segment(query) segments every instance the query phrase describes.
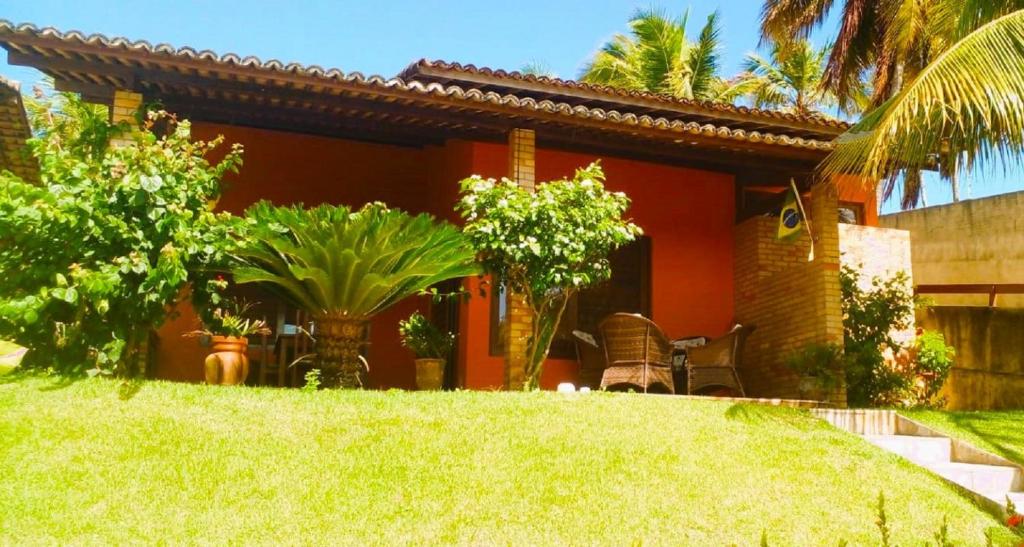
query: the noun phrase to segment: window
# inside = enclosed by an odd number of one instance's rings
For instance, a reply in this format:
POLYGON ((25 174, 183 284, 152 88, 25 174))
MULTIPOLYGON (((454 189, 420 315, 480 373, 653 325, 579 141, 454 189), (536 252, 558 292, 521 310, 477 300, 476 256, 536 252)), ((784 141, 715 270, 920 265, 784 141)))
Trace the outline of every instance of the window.
MULTIPOLYGON (((549 358, 575 358, 575 352, 572 331, 579 330, 596 334, 598 325, 607 315, 618 312, 637 313, 650 317, 650 271, 651 239, 646 236, 642 236, 634 242, 617 250, 610 258, 612 275, 609 281, 580 293, 569 302, 552 343, 549 358)), ((497 357, 503 354, 502 328, 507 314, 507 305, 504 290, 496 290, 491 299, 490 336, 490 354, 497 357)))
POLYGON ((860 225, 864 224, 864 206, 862 203, 852 202, 840 202, 838 206, 838 215, 840 223, 851 224, 856 224, 860 225))

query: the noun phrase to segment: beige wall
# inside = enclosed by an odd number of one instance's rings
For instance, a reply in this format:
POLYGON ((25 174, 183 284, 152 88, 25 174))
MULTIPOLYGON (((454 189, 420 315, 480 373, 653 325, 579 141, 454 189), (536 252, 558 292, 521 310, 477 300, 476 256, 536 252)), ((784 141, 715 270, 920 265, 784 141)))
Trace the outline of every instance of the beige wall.
MULTIPOLYGON (((874 278, 888 279, 901 271, 906 273, 909 278, 908 283, 912 285, 917 278, 912 264, 911 239, 910 233, 904 230, 845 224, 839 224, 839 244, 841 265, 856 268, 861 272, 860 284, 862 289, 868 290, 874 278)), ((899 342, 910 343, 914 336, 914 326, 912 322, 906 330, 893 333, 893 337, 899 342)))
POLYGON ((1024 322, 1024 309, 949 306, 942 306, 918 313, 918 322, 922 327, 943 332, 948 343, 958 350, 954 366, 941 394, 945 397, 949 408, 954 410, 1024 408, 1024 322))
MULTIPOLYGON (((1003 195, 888 215, 880 217, 880 226, 910 231, 914 274, 916 284, 1024 283, 1024 192, 1003 195)), ((931 297, 937 305, 988 306, 988 295, 936 295, 931 297)), ((999 295, 998 307, 1024 307, 1024 295, 999 295)))

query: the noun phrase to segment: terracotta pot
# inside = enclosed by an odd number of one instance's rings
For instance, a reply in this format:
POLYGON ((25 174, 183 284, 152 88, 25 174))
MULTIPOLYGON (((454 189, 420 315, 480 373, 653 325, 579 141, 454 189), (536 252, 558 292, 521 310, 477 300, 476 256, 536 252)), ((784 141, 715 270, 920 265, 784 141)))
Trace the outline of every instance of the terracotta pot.
POLYGON ((211 343, 213 352, 206 357, 204 364, 205 383, 212 385, 238 385, 244 383, 249 373, 249 361, 247 354, 248 338, 241 337, 211 336, 211 343))
POLYGON ((445 363, 445 359, 429 358, 421 358, 415 360, 416 370, 416 382, 418 390, 440 390, 443 385, 445 363))

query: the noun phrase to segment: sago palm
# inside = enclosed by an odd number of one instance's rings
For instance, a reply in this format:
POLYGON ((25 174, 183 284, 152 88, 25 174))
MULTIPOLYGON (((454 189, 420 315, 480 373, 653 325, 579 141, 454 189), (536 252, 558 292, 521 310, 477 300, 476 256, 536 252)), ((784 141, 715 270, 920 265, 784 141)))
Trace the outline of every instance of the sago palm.
POLYGON ((474 251, 466 237, 454 226, 424 214, 416 216, 375 203, 354 212, 346 207, 324 205, 307 209, 300 206, 277 207, 262 201, 247 210, 248 227, 236 256, 241 264, 232 270, 238 283, 265 283, 314 317, 317 359, 327 386, 356 387, 360 385, 359 352, 371 317, 399 301, 445 280, 473 275, 479 272, 474 251))
POLYGON ((968 34, 941 54, 897 94, 869 113, 837 141, 837 146, 820 168, 823 175, 854 174, 869 180, 894 180, 903 169, 911 173, 936 167, 943 158, 963 157, 966 162, 995 158, 1005 165, 1020 164, 1024 148, 1024 9, 1001 16, 968 34))
POLYGON ((640 10, 629 21, 630 35, 617 34, 599 50, 581 72, 580 79, 585 82, 612 86, 632 90, 667 94, 688 99, 717 100, 724 88, 718 75, 720 49, 717 11, 709 16, 696 42, 688 40, 686 33, 688 13, 675 20, 658 11, 640 10))

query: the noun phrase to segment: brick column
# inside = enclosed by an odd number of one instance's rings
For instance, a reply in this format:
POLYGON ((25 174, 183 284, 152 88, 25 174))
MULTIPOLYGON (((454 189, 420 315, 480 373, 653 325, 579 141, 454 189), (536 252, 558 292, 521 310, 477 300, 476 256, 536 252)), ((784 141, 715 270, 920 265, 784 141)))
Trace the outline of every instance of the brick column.
MULTIPOLYGON (((748 396, 794 398, 799 397, 799 376, 786 365, 787 357, 808 344, 832 342, 842 344, 843 334, 839 272, 838 202, 835 189, 825 183, 812 188, 811 196, 804 204, 810 217, 814 241, 814 261, 807 262, 810 240, 805 234, 791 243, 777 240, 778 217, 758 216, 745 221, 735 227, 735 314, 737 322, 757 326, 746 345, 741 373, 748 396)), ((837 406, 845 406, 845 388, 841 387, 826 397, 837 406)))
MULTIPOLYGON (((505 323, 504 387, 509 390, 520 389, 524 386, 527 344, 532 330, 532 313, 523 295, 509 292, 507 296, 507 315, 505 323)), ((535 186, 535 131, 516 128, 509 132, 509 179, 515 181, 522 187, 532 191, 535 186)))
MULTIPOLYGON (((818 340, 842 345, 844 338, 840 282, 839 278, 840 262, 838 209, 838 196, 835 184, 819 183, 812 188, 809 214, 812 218, 815 249, 814 263, 819 305, 818 340)), ((846 392, 845 383, 828 395, 831 402, 840 407, 846 407, 846 392)))
MULTIPOLYGON (((143 94, 121 90, 115 90, 113 102, 111 110, 111 121, 116 124, 122 122, 126 122, 134 128, 137 124, 136 114, 143 104, 143 94)), ((130 142, 129 135, 120 135, 111 140, 112 146, 121 146, 130 142)))

